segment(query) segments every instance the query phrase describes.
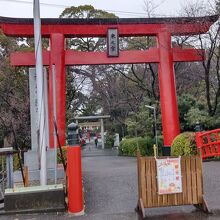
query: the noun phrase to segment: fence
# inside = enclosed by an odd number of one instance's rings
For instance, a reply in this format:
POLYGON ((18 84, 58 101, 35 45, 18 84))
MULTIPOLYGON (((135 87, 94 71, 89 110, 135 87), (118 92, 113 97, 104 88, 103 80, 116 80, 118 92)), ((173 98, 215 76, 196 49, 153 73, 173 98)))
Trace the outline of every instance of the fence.
POLYGON ((6 187, 7 178, 6 171, 6 166, 5 159, 4 157, 0 157, 0 202, 2 202, 4 198, 4 191, 6 187))
MULTIPOLYGON (((14 148, 8 147, 6 148, 0 148, 0 201, 2 201, 4 196, 4 192, 6 188, 13 188, 14 186, 14 182, 13 163, 13 155, 19 156, 18 155, 19 151, 12 149, 14 148)), ((28 177, 29 179, 28 172, 28 167, 23 167, 21 163, 20 165, 20 169, 22 173, 23 182, 24 186, 28 186, 28 177)))
POLYGON ((205 132, 197 132, 196 135, 196 140, 197 148, 202 151, 201 152, 202 159, 210 158, 211 157, 220 156, 220 129, 215 129, 217 130, 213 130, 205 132))
MULTIPOLYGON (((198 208, 202 209, 206 212, 209 212, 207 205, 203 196, 203 186, 202 165, 201 156, 182 156, 181 159, 182 186, 182 193, 169 194, 163 195, 158 195, 157 182, 156 161, 154 157, 142 157, 138 154, 137 158, 138 174, 138 201, 137 210, 142 212, 142 214, 145 218, 145 208, 160 207, 165 206, 190 205, 188 204, 194 205, 198 208)), ((160 157, 161 159, 167 157, 160 157)))

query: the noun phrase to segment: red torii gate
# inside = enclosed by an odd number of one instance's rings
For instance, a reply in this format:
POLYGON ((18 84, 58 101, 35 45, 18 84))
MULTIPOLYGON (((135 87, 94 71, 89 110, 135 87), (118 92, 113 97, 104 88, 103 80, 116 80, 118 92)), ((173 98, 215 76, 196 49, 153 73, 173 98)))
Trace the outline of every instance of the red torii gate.
MULTIPOLYGON (((53 146, 53 121, 52 117, 53 113, 52 106, 52 79, 51 75, 52 65, 55 64, 56 68, 57 102, 57 123, 61 144, 65 146, 65 103, 66 99, 65 90, 66 84, 65 69, 65 65, 87 65, 110 64, 159 63, 159 76, 160 98, 162 117, 162 123, 164 139, 164 155, 169 154, 170 147, 174 138, 180 133, 179 118, 176 95, 174 70, 173 65, 174 62, 192 61, 202 61, 204 58, 204 50, 172 48, 171 39, 171 35, 192 35, 204 33, 208 31, 210 26, 217 20, 218 16, 205 16, 207 17, 179 18, 141 18, 89 19, 42 19, 42 33, 43 37, 50 38, 50 51, 43 51, 43 64, 49 67, 49 114, 50 136, 50 146, 53 146), (108 57, 106 52, 80 52, 72 50, 65 50, 65 37, 107 37, 108 28, 117 28, 120 37, 137 36, 156 36, 157 40, 157 47, 143 51, 133 50, 120 52, 118 57, 108 57)), ((33 19, 24 19, 0 17, 0 26, 4 33, 9 36, 20 37, 34 37, 33 19)), ((15 66, 35 66, 35 58, 34 53, 28 52, 17 52, 11 54, 11 63, 15 66)))

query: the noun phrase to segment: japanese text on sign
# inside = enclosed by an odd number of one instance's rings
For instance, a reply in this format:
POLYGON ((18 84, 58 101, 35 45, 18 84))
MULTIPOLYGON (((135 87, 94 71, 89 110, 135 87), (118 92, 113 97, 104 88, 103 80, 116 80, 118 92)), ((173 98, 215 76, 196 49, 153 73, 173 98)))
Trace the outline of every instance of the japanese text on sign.
POLYGON ((113 57, 115 57, 119 56, 119 46, 118 33, 118 29, 108 29, 108 48, 107 46, 108 50, 108 56, 113 57))
POLYGON ((180 157, 178 158, 172 158, 160 159, 156 159, 157 169, 158 192, 160 194, 164 194, 181 193, 182 191, 182 185, 181 170, 181 166, 180 162, 181 158, 180 157))

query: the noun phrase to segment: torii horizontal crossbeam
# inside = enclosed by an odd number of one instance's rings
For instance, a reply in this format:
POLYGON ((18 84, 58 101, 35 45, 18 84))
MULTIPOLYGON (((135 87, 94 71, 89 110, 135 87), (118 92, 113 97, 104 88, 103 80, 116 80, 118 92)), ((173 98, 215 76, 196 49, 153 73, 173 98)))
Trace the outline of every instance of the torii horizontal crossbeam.
MULTIPOLYGON (((70 50, 65 51, 65 65, 92 65, 123 64, 127 64, 150 63, 159 63, 159 48, 153 48, 148 50, 143 51, 137 50, 125 51, 121 51, 119 57, 109 58, 105 52, 81 52, 70 50)), ((204 50, 186 49, 177 48, 173 48, 173 62, 183 62, 187 61, 191 62, 196 61, 200 61, 204 60, 204 50)), ((34 53, 30 52, 16 52, 11 54, 11 64, 14 66, 35 66, 35 57, 34 53)), ((49 61, 50 51, 43 51, 43 63, 45 66, 49 66, 49 61)))

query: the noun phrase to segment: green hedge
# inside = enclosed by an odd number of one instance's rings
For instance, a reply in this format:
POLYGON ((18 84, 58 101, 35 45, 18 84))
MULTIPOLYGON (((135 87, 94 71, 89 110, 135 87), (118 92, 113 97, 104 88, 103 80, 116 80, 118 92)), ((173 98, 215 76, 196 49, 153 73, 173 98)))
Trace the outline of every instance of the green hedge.
POLYGON ((109 133, 106 137, 105 149, 106 148, 112 148, 114 145, 114 136, 110 134, 109 133))
POLYGON ((171 155, 174 156, 192 155, 198 154, 197 153, 196 140, 195 133, 193 132, 184 132, 186 133, 179 134, 173 141, 171 149, 171 155))
MULTIPOLYGON (((128 156, 136 156, 137 148, 139 147, 141 155, 143 156, 146 155, 150 156, 153 155, 153 148, 154 142, 155 144, 154 138, 149 137, 141 138, 143 137, 139 137, 135 138, 131 138, 127 139, 121 141, 119 148, 119 155, 128 156)), ((159 146, 162 146, 162 142, 163 142, 161 137, 158 137, 158 140, 159 146)))

